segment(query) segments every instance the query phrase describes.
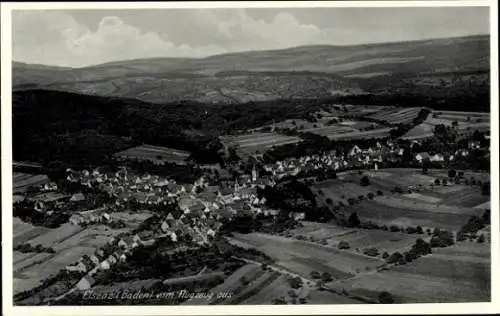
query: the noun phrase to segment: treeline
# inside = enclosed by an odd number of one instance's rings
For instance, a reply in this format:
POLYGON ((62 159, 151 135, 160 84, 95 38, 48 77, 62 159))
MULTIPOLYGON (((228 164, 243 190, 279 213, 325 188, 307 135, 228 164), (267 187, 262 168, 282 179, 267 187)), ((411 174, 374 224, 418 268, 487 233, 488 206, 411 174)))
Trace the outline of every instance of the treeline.
POLYGON ((425 106, 434 110, 447 110, 473 112, 490 112, 490 94, 489 89, 485 88, 475 92, 461 91, 456 93, 436 94, 433 96, 424 93, 418 94, 410 92, 397 92, 374 94, 363 94, 338 96, 328 101, 334 103, 344 104, 363 105, 396 106, 403 107, 418 107, 425 106))
POLYGON ((42 90, 29 90, 13 92, 13 151, 14 159, 40 162, 44 164, 56 161, 77 165, 100 164, 103 158, 125 148, 145 143, 190 151, 194 160, 199 163, 219 162, 221 145, 218 141, 218 135, 230 134, 289 118, 313 119, 312 114, 321 107, 322 101, 318 99, 277 100, 261 102, 250 102, 243 104, 205 104, 194 101, 183 101, 166 104, 152 104, 136 100, 83 95, 63 92, 42 90))

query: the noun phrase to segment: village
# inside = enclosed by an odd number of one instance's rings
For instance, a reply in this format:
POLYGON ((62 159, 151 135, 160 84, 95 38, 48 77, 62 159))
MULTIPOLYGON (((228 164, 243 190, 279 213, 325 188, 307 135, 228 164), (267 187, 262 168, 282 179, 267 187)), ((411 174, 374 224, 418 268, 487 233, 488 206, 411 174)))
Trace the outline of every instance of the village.
MULTIPOLYGON (((220 228, 234 218, 243 216, 273 218, 275 222, 281 211, 267 206, 265 197, 259 197, 258 191, 268 187, 272 188, 281 182, 291 178, 313 178, 318 181, 348 170, 376 170, 401 165, 406 152, 411 151, 411 160, 405 163, 424 170, 430 167, 445 168, 453 160, 466 158, 474 150, 489 150, 476 141, 469 141, 466 148, 458 149, 454 152, 420 152, 411 150, 421 145, 417 140, 402 145, 390 141, 376 142, 376 146, 363 148, 354 144, 347 152, 334 150, 321 154, 308 155, 297 158, 289 158, 271 163, 264 163, 261 155, 253 155, 249 161, 253 164, 249 174, 241 170, 237 177, 222 173, 206 172, 193 183, 179 183, 167 177, 148 174, 140 174, 122 165, 115 173, 100 167, 90 170, 66 170, 66 178, 59 185, 45 177, 37 187, 15 194, 17 204, 29 208, 32 204, 34 212, 44 218, 65 215, 59 224, 66 222, 78 227, 89 227, 93 225, 103 225, 122 232, 109 238, 104 247, 98 248, 90 255, 84 255, 77 261, 66 266, 65 271, 83 276, 75 286, 57 299, 61 299, 75 291, 82 291, 90 289, 103 271, 111 271, 115 265, 125 263, 134 250, 140 247, 150 247, 160 240, 169 240, 175 248, 207 246, 216 238, 220 237, 220 228), (139 223, 131 224, 130 219, 134 213, 141 214, 143 223, 154 217, 154 222, 147 225, 139 223)), ((295 221, 302 221, 306 216, 304 212, 295 211, 287 214, 295 221)), ((218 166, 204 166, 204 170, 212 168, 223 170, 218 166)), ((408 183, 408 190, 418 187, 408 183)))

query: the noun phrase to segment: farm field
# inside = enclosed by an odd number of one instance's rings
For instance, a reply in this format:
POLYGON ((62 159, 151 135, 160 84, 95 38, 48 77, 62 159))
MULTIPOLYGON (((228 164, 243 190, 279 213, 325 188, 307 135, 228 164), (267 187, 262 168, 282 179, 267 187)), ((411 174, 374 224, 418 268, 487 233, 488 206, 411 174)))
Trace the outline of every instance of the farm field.
POLYGON ((250 247, 255 248, 267 254, 276 261, 275 265, 299 275, 305 278, 309 278, 311 271, 325 272, 329 272, 334 279, 339 279, 352 277, 356 272, 374 268, 383 264, 382 260, 349 252, 341 251, 332 247, 328 247, 282 237, 258 233, 253 233, 249 234, 235 234, 231 241, 243 247, 250 247))
POLYGON ((313 192, 316 193, 317 200, 318 204, 323 205, 327 205, 326 199, 331 198, 334 205, 341 201, 346 204, 349 198, 353 198, 357 199, 359 195, 364 195, 365 197, 368 193, 373 192, 373 189, 369 187, 362 187, 356 183, 351 183, 346 181, 342 181, 338 179, 332 179, 319 183, 315 184, 312 188, 313 192))
POLYGON ((394 107, 396 108, 392 108, 384 109, 366 117, 373 119, 384 121, 390 124, 409 123, 415 118, 416 118, 419 112, 422 108, 418 107, 406 108, 400 108, 394 107))
POLYGON ((490 300, 490 273, 489 244, 479 244, 467 242, 462 242, 451 247, 440 249, 433 249, 433 254, 418 259, 411 263, 374 274, 337 282, 336 286, 352 293, 357 291, 379 293, 386 290, 396 296, 398 303, 460 302, 478 302, 490 300))
POLYGON ((419 235, 412 235, 396 232, 391 232, 379 230, 372 230, 352 228, 344 228, 328 224, 310 222, 302 221, 303 227, 296 228, 290 231, 294 238, 301 235, 309 239, 313 239, 317 241, 326 240, 329 246, 337 248, 339 243, 344 240, 351 247, 346 251, 355 252, 357 248, 361 250, 370 247, 377 248, 381 254, 385 251, 392 253, 397 251, 401 252, 406 251, 414 244, 417 238, 423 237, 419 235))
POLYGON ((250 154, 255 153, 259 151, 262 153, 274 146, 279 146, 287 144, 300 142, 300 139, 297 137, 282 135, 274 133, 254 133, 250 134, 242 135, 226 136, 222 136, 221 139, 222 142, 227 145, 235 145, 238 154, 244 157, 250 154))
MULTIPOLYGON (((284 275, 281 275, 266 287, 259 291, 257 294, 242 302, 243 305, 272 304, 275 299, 284 298, 287 304, 292 304, 292 300, 288 293, 291 288, 288 282, 288 277, 284 275)), ((298 292, 298 297, 302 297, 306 298, 306 304, 358 304, 361 302, 327 291, 319 291, 306 285, 298 292)))
POLYGON ((482 215, 483 211, 466 208, 460 210, 461 213, 433 210, 434 206, 427 204, 415 204, 412 209, 405 209, 403 205, 409 205, 409 203, 398 205, 402 200, 394 200, 386 199, 383 202, 377 201, 378 197, 371 201, 365 201, 348 208, 348 212, 356 212, 362 221, 371 221, 380 225, 394 225, 402 227, 414 226, 412 227, 420 226, 423 228, 440 228, 454 231, 458 231, 467 221, 471 215, 482 215), (388 202, 386 205, 384 202, 388 202))
POLYGON ((13 246, 28 242, 30 240, 49 231, 51 229, 45 227, 35 226, 31 224, 23 222, 22 220, 16 217, 13 217, 13 246))
MULTIPOLYGON (((372 221, 381 225, 416 226, 431 228, 438 227, 457 231, 473 215, 482 215, 483 210, 475 207, 488 201, 489 197, 481 195, 479 187, 462 184, 446 186, 433 185, 435 179, 447 176, 446 170, 429 170, 429 174, 423 176, 418 169, 383 169, 376 171, 371 171, 363 173, 370 178, 370 185, 366 186, 359 185, 362 175, 352 172, 340 173, 337 179, 315 184, 313 190, 316 194, 316 198, 319 205, 328 205, 327 201, 329 197, 332 201, 332 205, 336 205, 341 202, 347 205, 347 200, 351 197, 356 199, 358 195, 363 195, 365 200, 346 208, 346 212, 356 212, 362 221, 372 221), (372 201, 366 198, 369 192, 375 193, 379 190, 383 192, 382 196, 375 195, 372 201), (396 187, 400 187, 404 193, 390 193, 396 187), (412 192, 406 192, 409 186, 413 187, 412 192)), ((465 171, 465 178, 487 179, 489 175, 465 171)))
POLYGON ((24 235, 23 238, 14 239, 14 245, 21 243, 29 243, 35 245, 40 244, 45 247, 50 247, 55 250, 56 254, 40 253, 31 253, 23 254, 15 252, 13 269, 14 273, 14 293, 18 292, 28 290, 39 285, 39 282, 56 273, 67 266, 76 262, 84 255, 91 255, 100 247, 108 243, 111 237, 123 231, 109 229, 104 226, 92 226, 85 229, 75 225, 65 224, 55 229, 43 228, 43 231, 31 235, 28 239, 28 235, 24 235))
POLYGON ((21 193, 26 191, 29 187, 34 186, 42 185, 46 183, 51 182, 47 175, 42 175, 38 174, 36 175, 25 173, 13 172, 13 193, 21 193))
POLYGON ((123 159, 134 159, 145 160, 150 161, 156 164, 162 164, 166 162, 171 163, 182 164, 186 164, 186 161, 190 155, 190 153, 185 151, 164 147, 148 145, 143 145, 136 147, 127 149, 123 151, 117 153, 113 156, 123 159))
POLYGON ((389 136, 391 128, 378 128, 380 129, 376 129, 367 131, 361 131, 347 132, 338 134, 329 134, 324 136, 326 136, 331 140, 354 139, 358 139, 367 137, 372 138, 384 138, 388 136, 389 136))
MULTIPOLYGON (((237 270, 232 274, 225 279, 224 282, 218 285, 210 290, 211 293, 223 293, 225 292, 233 294, 239 293, 246 287, 241 283, 240 278, 244 277, 250 282, 251 282, 263 274, 264 271, 258 265, 251 263, 245 265, 237 270)), ((213 305, 217 303, 221 304, 228 299, 221 299, 217 300, 215 298, 208 302, 203 298, 194 298, 186 301, 181 305, 204 305, 209 304, 213 305)))
POLYGON ((455 120, 458 123, 457 130, 465 130, 469 129, 473 131, 477 130, 485 132, 490 130, 490 113, 463 112, 441 111, 442 114, 434 113, 434 115, 429 115, 427 119, 422 123, 409 130, 406 134, 401 137, 404 139, 410 140, 432 137, 435 126, 442 124, 450 127, 455 120))

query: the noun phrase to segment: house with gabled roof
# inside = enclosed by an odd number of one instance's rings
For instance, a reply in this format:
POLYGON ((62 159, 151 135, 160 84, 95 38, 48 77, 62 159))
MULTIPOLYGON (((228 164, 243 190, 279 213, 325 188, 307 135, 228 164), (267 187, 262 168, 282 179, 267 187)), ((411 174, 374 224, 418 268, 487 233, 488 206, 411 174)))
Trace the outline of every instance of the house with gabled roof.
POLYGON ((90 289, 95 283, 96 282, 94 278, 88 275, 86 276, 85 276, 76 284, 76 288, 81 291, 90 289))

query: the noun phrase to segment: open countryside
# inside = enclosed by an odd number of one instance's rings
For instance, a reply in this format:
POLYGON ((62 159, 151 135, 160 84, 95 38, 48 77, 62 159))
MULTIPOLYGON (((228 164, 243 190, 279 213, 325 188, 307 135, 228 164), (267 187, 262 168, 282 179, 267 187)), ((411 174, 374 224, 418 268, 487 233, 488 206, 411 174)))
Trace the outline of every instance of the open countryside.
MULTIPOLYGON (((232 21, 248 44, 243 51, 197 58, 132 58, 76 67, 38 65, 35 61, 15 60, 12 65, 13 165, 13 301, 16 306, 170 305, 181 306, 362 304, 491 302, 491 210, 491 167, 489 34, 437 39, 351 45, 294 44, 278 50, 249 50, 255 46, 239 18, 247 14, 243 9, 232 21)), ((236 40, 232 26, 224 34, 236 40)), ((136 16, 154 20, 140 9, 136 16)), ((261 41, 273 40, 271 33, 261 41)), ((419 25, 401 25, 413 29, 419 25)))

